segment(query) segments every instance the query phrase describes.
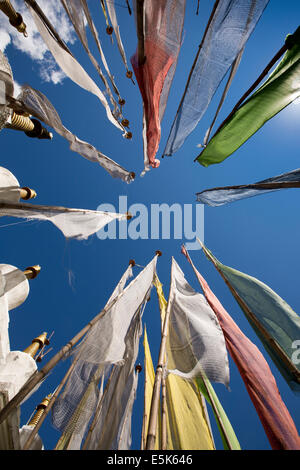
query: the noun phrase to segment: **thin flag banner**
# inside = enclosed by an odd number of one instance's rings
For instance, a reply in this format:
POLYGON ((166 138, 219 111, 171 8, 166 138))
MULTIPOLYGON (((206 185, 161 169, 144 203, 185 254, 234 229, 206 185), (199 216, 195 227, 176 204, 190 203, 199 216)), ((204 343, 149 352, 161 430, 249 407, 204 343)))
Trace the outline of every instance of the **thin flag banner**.
POLYGON ((262 127, 263 125, 296 99, 300 97, 300 83, 299 79, 300 69, 300 27, 294 34, 288 35, 286 41, 287 51, 283 58, 269 77, 248 99, 228 118, 215 134, 201 153, 196 160, 205 167, 222 162, 231 155, 262 127))
POLYGON ((197 54, 182 98, 169 135, 164 154, 170 156, 179 150, 190 133, 194 130, 206 111, 215 93, 226 74, 246 44, 269 1, 270 0, 225 0, 216 2, 216 7, 197 54))
POLYGON ((57 40, 44 23, 41 17, 36 12, 28 2, 26 4, 30 12, 38 30, 51 53, 59 66, 71 80, 84 89, 97 97, 105 108, 107 117, 111 123, 121 130, 124 131, 123 127, 113 115, 106 99, 103 93, 81 65, 66 48, 62 47, 61 43, 57 40))
POLYGON ((245 336, 214 294, 203 277, 194 266, 186 250, 183 248, 182 252, 191 264, 208 302, 218 318, 224 334, 228 351, 236 365, 243 380, 250 398, 255 408, 263 426, 270 443, 272 449, 300 449, 300 439, 294 423, 281 397, 274 377, 265 359, 257 347, 245 336))
POLYGON ((259 280, 230 267, 224 265, 218 261, 210 251, 202 245, 204 251, 207 256, 214 264, 227 284, 231 291, 260 340, 292 390, 296 392, 300 391, 300 365, 293 362, 293 354, 295 350, 293 346, 300 337, 300 318, 284 300, 268 286, 259 280))
POLYGON ((247 198, 248 198, 283 189, 292 188, 300 188, 300 168, 289 172, 251 184, 246 185, 242 185, 222 187, 218 187, 205 190, 196 194, 197 198, 197 202, 215 207, 247 198))
POLYGON ((48 221, 52 223, 63 233, 66 238, 72 238, 80 240, 87 239, 90 235, 94 234, 109 223, 118 220, 126 220, 128 216, 125 214, 120 214, 109 212, 98 211, 79 209, 74 209, 56 206, 45 206, 29 204, 0 202, 0 216, 7 216, 19 218, 24 218, 28 220, 48 221))
POLYGON ((130 183, 134 178, 134 173, 128 171, 108 157, 102 153, 89 143, 81 140, 63 125, 59 116, 56 110, 46 96, 39 91, 34 89, 28 85, 22 87, 21 92, 17 99, 21 101, 22 110, 27 112, 32 115, 41 120, 51 127, 60 135, 68 141, 71 150, 78 153, 88 160, 99 163, 113 178, 119 178, 128 183, 130 183))
POLYGON ((196 383, 199 389, 199 392, 203 394, 208 403, 212 406, 212 411, 213 411, 223 444, 224 450, 241 450, 240 445, 234 430, 226 413, 215 391, 210 382, 207 378, 197 378, 196 383), (224 431, 220 425, 220 419, 222 422, 224 431))
MULTIPOLYGON (((131 59, 133 68, 143 100, 143 134, 145 171, 159 166, 159 160, 155 158, 161 137, 161 122, 166 106, 168 96, 176 67, 180 49, 186 2, 185 0, 166 0, 162 2, 158 0, 144 0, 144 10, 137 20, 141 22, 141 15, 145 24, 141 25, 143 38, 139 38, 139 49, 131 59), (141 48, 143 52, 143 57, 139 58, 141 48)), ((134 12, 137 13, 137 5, 134 12)))
POLYGON ((216 316, 211 308, 207 303, 203 295, 196 292, 187 282, 182 271, 176 262, 172 257, 171 280, 171 285, 167 309, 170 309, 169 332, 167 340, 167 347, 171 353, 168 359, 167 366, 168 372, 176 374, 183 378, 190 379, 198 377, 204 374, 212 381, 216 382, 220 382, 228 386, 229 382, 229 369, 228 360, 224 337, 216 316))

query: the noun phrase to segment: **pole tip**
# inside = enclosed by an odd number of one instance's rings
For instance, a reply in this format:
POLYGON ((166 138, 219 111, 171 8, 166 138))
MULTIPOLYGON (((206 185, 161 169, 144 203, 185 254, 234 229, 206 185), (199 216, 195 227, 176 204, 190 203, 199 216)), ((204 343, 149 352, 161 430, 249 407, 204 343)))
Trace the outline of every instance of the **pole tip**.
POLYGON ((135 368, 135 369, 139 374, 142 370, 142 368, 141 364, 137 364, 135 368))
POLYGON ((160 250, 156 250, 156 252, 155 252, 157 256, 162 256, 162 252, 160 250))
POLYGON ((126 213, 127 220, 130 220, 132 218, 132 214, 129 212, 126 213))
POLYGON ((135 172, 130 172, 130 176, 132 180, 133 179, 134 181, 135 177, 135 172))
POLYGON ((132 259, 129 261, 129 265, 134 266, 135 266, 135 261, 136 260, 132 259))

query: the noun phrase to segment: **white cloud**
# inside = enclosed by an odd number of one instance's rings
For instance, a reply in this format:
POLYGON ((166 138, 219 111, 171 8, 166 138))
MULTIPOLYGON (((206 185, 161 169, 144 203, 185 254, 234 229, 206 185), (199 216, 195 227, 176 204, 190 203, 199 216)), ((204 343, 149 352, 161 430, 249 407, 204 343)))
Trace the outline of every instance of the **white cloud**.
MULTIPOLYGON (((41 78, 47 82, 60 83, 65 77, 65 75, 56 63, 40 35, 30 14, 23 0, 14 0, 14 7, 22 16, 27 28, 28 37, 26 38, 14 28, 10 24, 7 18, 1 12, 0 21, 0 47, 3 52, 9 44, 10 44, 27 55, 39 64, 41 78)), ((39 0, 39 5, 60 36, 65 42, 70 44, 74 43, 76 39, 76 35, 72 26, 61 4, 56 0, 39 0)))

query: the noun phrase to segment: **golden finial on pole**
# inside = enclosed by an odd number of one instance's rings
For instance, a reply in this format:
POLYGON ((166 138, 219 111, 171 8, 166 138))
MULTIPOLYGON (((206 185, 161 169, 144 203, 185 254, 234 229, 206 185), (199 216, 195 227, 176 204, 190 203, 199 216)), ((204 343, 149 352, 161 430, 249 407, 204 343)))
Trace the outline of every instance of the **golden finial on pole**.
POLYGON ((20 187, 20 195, 21 199, 27 200, 35 198, 37 195, 36 191, 30 188, 26 187, 22 187, 21 189, 20 187))
POLYGON ((139 373, 142 371, 142 366, 140 363, 135 366, 135 371, 139 373))
POLYGON ((32 344, 27 347, 23 352, 29 354, 33 359, 40 348, 41 350, 44 346, 49 344, 49 340, 47 338, 47 332, 45 332, 40 335, 32 340, 32 344))
POLYGON ((155 252, 157 256, 160 256, 158 257, 162 256, 162 252, 160 250, 156 250, 156 252, 155 252))
POLYGON ((29 279, 34 279, 38 275, 41 270, 41 267, 39 265, 36 265, 28 267, 23 271, 28 280, 29 279))
POLYGON ((135 266, 135 260, 131 259, 129 262, 129 265, 133 266, 131 267, 135 266))
POLYGON ((28 426, 30 426, 34 427, 37 425, 41 418, 44 413, 45 410, 49 403, 52 396, 52 394, 49 394, 48 396, 44 398, 40 404, 36 407, 36 411, 37 410, 33 416, 30 420, 28 424, 28 426))
POLYGON ((17 130, 24 131, 27 136, 32 138, 45 139, 51 140, 53 138, 53 134, 46 129, 37 119, 32 118, 27 115, 16 113, 15 110, 12 114, 10 122, 5 123, 5 127, 8 129, 12 129, 17 130))
POLYGON ((0 9, 9 19, 10 24, 26 37, 27 37, 26 25, 23 21, 22 15, 15 11, 15 10, 10 1, 11 0, 3 0, 1 1, 0 2, 0 9))

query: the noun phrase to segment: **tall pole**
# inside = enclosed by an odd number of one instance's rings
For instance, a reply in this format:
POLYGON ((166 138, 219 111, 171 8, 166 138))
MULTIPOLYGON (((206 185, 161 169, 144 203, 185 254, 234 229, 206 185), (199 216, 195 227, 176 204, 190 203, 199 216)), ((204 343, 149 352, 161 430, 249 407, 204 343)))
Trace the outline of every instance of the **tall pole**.
MULTIPOLYGON (((162 332, 162 336, 157 367, 156 368, 155 380, 153 390, 150 411, 150 415, 149 419, 148 432, 146 444, 146 450, 153 450, 155 445, 158 414, 160 393, 161 388, 163 371, 165 363, 166 345, 168 331, 170 312, 170 302, 168 304, 163 326, 162 332)), ((171 274, 171 279, 170 292, 172 288, 172 272, 171 274)))
POLYGON ((59 394, 67 380, 74 368, 77 361, 75 358, 61 382, 55 391, 51 396, 50 400, 47 407, 44 411, 43 415, 40 417, 39 421, 34 428, 28 438, 23 447, 23 450, 28 450, 30 447, 34 439, 46 417, 52 408, 59 394))
MULTIPOLYGON (((12 410, 16 408, 33 389, 58 363, 81 339, 92 327, 124 294, 127 291, 128 287, 134 285, 139 278, 138 276, 116 297, 97 315, 78 333, 55 355, 48 362, 40 371, 36 371, 26 383, 12 399, 7 404, 0 412, 0 424, 8 417, 12 410)), ((33 268, 27 268, 27 276, 33 276, 34 272, 33 268)), ((156 256, 161 256, 161 251, 156 251, 156 256)))
POLYGON ((16 12, 16 11, 9 0, 3 0, 1 1, 0 2, 0 9, 9 19, 10 24, 26 37, 28 36, 26 29, 26 26, 20 13, 16 12))

